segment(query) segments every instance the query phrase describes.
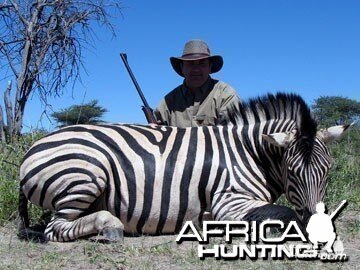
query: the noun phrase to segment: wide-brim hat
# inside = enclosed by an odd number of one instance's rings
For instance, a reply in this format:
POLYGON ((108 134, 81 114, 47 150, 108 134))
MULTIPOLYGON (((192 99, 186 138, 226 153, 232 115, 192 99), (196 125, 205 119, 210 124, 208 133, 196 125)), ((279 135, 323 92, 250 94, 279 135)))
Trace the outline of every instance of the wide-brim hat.
POLYGON ((191 61, 209 58, 209 62, 212 64, 210 73, 216 73, 222 68, 223 64, 223 60, 222 56, 218 55, 211 55, 210 50, 208 46, 204 41, 200 40, 191 40, 186 43, 184 47, 183 53, 181 57, 170 57, 170 61, 173 68, 180 76, 184 77, 181 70, 181 63, 184 61, 191 61))

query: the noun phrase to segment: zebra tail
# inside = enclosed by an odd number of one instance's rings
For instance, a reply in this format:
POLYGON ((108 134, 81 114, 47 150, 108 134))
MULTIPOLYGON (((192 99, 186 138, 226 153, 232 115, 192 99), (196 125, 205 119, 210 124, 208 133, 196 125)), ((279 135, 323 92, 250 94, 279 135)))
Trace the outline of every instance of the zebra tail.
POLYGON ((35 226, 31 228, 29 224, 28 207, 27 208, 28 202, 28 201, 24 193, 20 187, 19 194, 19 200, 18 211, 19 215, 18 220, 18 237, 23 240, 43 243, 47 242, 47 239, 44 233, 46 227, 42 226, 35 226))

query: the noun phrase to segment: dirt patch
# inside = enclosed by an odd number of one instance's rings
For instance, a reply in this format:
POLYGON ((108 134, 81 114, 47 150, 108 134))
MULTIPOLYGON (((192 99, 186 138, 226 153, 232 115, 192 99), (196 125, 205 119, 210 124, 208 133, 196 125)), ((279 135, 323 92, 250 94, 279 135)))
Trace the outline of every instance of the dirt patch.
POLYGON ((125 237, 124 243, 105 244, 83 240, 67 243, 55 243, 39 244, 21 241, 17 238, 15 227, 11 224, 0 228, 0 269, 127 269, 246 269, 360 269, 360 243, 359 226, 360 222, 358 213, 347 214, 345 218, 341 218, 335 223, 345 247, 345 254, 349 255, 349 260, 345 262, 329 263, 318 261, 284 260, 243 260, 227 261, 208 258, 202 261, 197 258, 197 244, 188 242, 179 245, 175 243, 176 236, 157 236, 125 237))

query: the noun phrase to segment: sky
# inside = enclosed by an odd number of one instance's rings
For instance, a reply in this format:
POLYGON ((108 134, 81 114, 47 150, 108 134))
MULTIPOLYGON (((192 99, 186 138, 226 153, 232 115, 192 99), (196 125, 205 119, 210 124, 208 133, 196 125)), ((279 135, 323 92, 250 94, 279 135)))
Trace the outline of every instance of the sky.
MULTIPOLYGON (((69 85, 61 97, 49 99, 51 107, 44 108, 37 95, 33 95, 27 106, 24 121, 24 131, 40 128, 51 130, 56 129, 56 122, 48 118, 44 112, 58 111, 72 105, 85 103, 97 98, 100 105, 108 110, 103 119, 108 122, 123 123, 146 123, 141 107, 142 103, 119 56, 121 52, 127 53, 129 63, 146 98, 151 107, 155 108, 166 93, 182 83, 182 78, 173 71, 169 61, 170 56, 181 56, 185 42, 191 39, 203 39, 209 46, 212 54, 222 55, 225 63, 221 71, 211 76, 224 81, 236 89, 238 94, 243 100, 270 92, 275 93, 279 91, 299 93, 309 105, 320 96, 342 96, 360 101, 360 0, 221 0, 175 0, 169 1, 123 0, 121 13, 111 21, 115 24, 116 38, 99 26, 93 28, 97 36, 91 48, 83 52, 86 70, 82 78, 82 83, 77 83, 73 91, 69 85)), ((6 80, 0 77, 0 94, 6 87, 6 80)))

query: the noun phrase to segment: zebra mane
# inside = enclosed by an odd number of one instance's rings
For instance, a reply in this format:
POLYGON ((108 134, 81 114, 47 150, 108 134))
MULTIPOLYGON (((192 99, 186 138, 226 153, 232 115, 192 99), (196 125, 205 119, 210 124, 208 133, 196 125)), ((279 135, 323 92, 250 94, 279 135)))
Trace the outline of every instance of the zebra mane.
POLYGON ((222 125, 227 125, 231 124, 235 126, 254 124, 261 121, 268 120, 295 120, 300 135, 311 139, 315 137, 317 130, 317 124, 311 114, 308 106, 300 96, 296 94, 276 93, 278 94, 269 94, 259 97, 250 99, 246 102, 240 102, 237 108, 234 106, 227 110, 227 116, 223 120, 222 125))

